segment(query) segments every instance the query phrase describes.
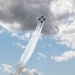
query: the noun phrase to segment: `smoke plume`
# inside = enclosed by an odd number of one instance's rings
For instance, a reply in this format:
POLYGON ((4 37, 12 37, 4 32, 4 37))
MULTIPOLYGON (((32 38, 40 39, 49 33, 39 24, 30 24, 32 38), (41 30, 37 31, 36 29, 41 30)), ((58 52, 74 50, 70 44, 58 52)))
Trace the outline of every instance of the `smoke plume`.
POLYGON ((26 47, 26 48, 21 57, 20 60, 17 65, 15 69, 14 68, 14 72, 10 75, 20 75, 20 74, 24 68, 24 67, 32 55, 32 54, 34 51, 40 36, 43 26, 44 23, 42 23, 38 22, 37 26, 34 32, 33 33, 31 38, 27 46, 26 47))

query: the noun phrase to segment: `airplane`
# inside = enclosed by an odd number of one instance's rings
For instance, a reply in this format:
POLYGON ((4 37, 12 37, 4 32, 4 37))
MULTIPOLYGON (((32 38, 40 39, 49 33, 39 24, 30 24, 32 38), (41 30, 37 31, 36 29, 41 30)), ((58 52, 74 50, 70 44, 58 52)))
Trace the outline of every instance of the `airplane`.
POLYGON ((43 21, 47 20, 45 19, 44 17, 43 21))
POLYGON ((43 21, 47 20, 43 17, 45 16, 41 16, 38 20, 42 23, 43 23, 43 21))
POLYGON ((41 16, 42 19, 44 16, 41 16))
POLYGON ((43 16, 42 16, 37 20, 40 20, 45 17, 43 16))

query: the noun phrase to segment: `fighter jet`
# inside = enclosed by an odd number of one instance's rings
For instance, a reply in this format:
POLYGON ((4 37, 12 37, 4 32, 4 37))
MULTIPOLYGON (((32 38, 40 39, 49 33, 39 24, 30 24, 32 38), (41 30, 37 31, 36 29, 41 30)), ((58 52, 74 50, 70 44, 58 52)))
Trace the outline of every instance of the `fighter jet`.
POLYGON ((41 16, 42 19, 44 16, 41 16))
POLYGON ((43 17, 45 16, 41 16, 38 20, 41 22, 39 23, 43 23, 43 21, 47 20, 43 17))

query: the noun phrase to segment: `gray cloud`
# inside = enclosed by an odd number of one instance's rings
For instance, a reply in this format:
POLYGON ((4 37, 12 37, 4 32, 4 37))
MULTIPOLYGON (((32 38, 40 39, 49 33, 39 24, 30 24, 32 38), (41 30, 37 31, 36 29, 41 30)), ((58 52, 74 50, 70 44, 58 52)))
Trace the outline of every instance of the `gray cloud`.
POLYGON ((39 1, 35 0, 11 0, 3 1, 5 0, 0 0, 0 21, 2 25, 3 23, 8 25, 9 24, 10 25, 10 29, 13 30, 19 30, 26 31, 35 29, 36 25, 38 21, 38 18, 42 15, 44 15, 45 16, 47 20, 46 21, 43 29, 43 33, 48 34, 52 34, 50 33, 55 34, 57 30, 57 27, 53 25, 52 27, 52 25, 53 21, 52 23, 53 19, 52 16, 50 12, 49 7, 51 0, 45 0, 47 1, 43 0, 37 0, 39 1), (16 29, 14 26, 15 23, 20 25, 20 26, 18 29, 16 24, 16 29))
POLYGON ((35 0, 10 0, 4 1, 6 0, 0 0, 0 23, 1 25, 9 30, 22 31, 27 31, 34 30, 38 21, 38 18, 42 15, 44 15, 45 16, 47 20, 46 21, 42 32, 43 34, 47 34, 50 35, 55 34, 57 33, 59 29, 58 30, 58 26, 62 24, 63 25, 67 20, 70 16, 73 16, 74 12, 73 4, 74 0, 65 0, 67 1, 63 0, 64 1, 60 0, 37 0, 39 1, 35 0))

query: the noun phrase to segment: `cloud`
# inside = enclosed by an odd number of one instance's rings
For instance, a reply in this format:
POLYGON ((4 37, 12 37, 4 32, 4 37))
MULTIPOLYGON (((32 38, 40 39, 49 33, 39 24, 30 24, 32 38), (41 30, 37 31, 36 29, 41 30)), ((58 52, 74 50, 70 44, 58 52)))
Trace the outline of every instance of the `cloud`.
POLYGON ((48 47, 46 46, 50 47, 53 46, 53 45, 47 42, 44 42, 43 44, 43 48, 48 47))
POLYGON ((75 2, 74 0, 57 0, 56 2, 56 0, 50 3, 52 4, 50 5, 53 16, 55 16, 57 20, 57 21, 54 22, 57 24, 58 24, 58 28, 59 30, 57 34, 55 35, 54 36, 56 40, 57 38, 57 43, 60 44, 66 45, 66 46, 71 48, 74 49, 75 49, 75 38, 74 40, 75 36, 75 20, 74 22, 75 18, 75 15, 74 17, 75 13, 74 1, 75 2), (58 20, 59 18, 59 22, 58 20))
MULTIPOLYGON (((42 15, 44 15, 46 19, 43 29, 42 34, 47 35, 52 35, 59 40, 60 40, 59 44, 63 44, 74 49, 75 47, 75 39, 74 41, 75 35, 74 37, 75 33, 75 20, 74 22, 75 18, 75 0, 37 0, 39 1, 35 0, 10 0, 4 1, 6 0, 0 0, 0 25, 10 31, 15 32, 13 31, 17 32, 15 31, 19 32, 20 31, 24 32, 22 31, 28 31, 26 32, 34 30, 38 21, 38 18, 42 15)), ((28 34, 27 35, 19 37, 18 35, 14 34, 12 35, 15 36, 16 36, 21 39, 25 40, 25 38, 26 36, 29 37, 31 36, 28 34)))
POLYGON ((0 30, 0 34, 3 34, 3 30, 0 30))
POLYGON ((27 47, 18 42, 16 43, 13 42, 13 44, 18 46, 22 48, 23 49, 25 49, 27 47))
POLYGON ((75 51, 67 51, 62 54, 60 55, 62 56, 51 56, 52 59, 58 62, 68 61, 70 59, 75 58, 75 51))
POLYGON ((74 14, 75 16, 75 9, 74 5, 75 7, 74 3, 75 1, 73 0, 37 0, 39 1, 35 0, 10 0, 4 1, 6 0, 0 0, 0 25, 10 31, 30 31, 34 30, 38 21, 38 18, 42 15, 43 15, 47 18, 46 19, 43 29, 42 33, 48 35, 53 35, 58 34, 59 30, 59 26, 63 25, 70 17, 75 19, 74 14))
POLYGON ((26 38, 30 38, 30 33, 27 33, 25 34, 26 38))
MULTIPOLYGON (((26 69, 24 68, 22 72, 21 71, 20 75, 42 75, 42 73, 40 73, 35 69, 29 70, 31 69, 26 69)), ((2 70, 6 73, 11 74, 9 75, 14 75, 14 71, 13 73, 14 69, 13 70, 12 66, 6 64, 2 64, 2 70)))
POLYGON ((30 32, 27 32, 21 35, 21 32, 20 34, 16 32, 14 32, 10 35, 13 37, 17 37, 20 41, 21 40, 25 41, 30 38, 31 34, 30 32))
POLYGON ((35 69, 30 70, 28 69, 24 69, 21 74, 22 75, 42 75, 42 73, 40 73, 35 69))
POLYGON ((0 26, 0 34, 3 34, 5 31, 5 29, 0 26))
POLYGON ((63 15, 63 19, 66 15, 68 18, 68 14, 69 15, 73 12, 72 8, 73 8, 72 2, 73 0, 72 1, 68 0, 62 0, 64 1, 60 0, 56 0, 58 1, 54 0, 51 4, 50 7, 51 5, 51 10, 54 16, 58 18, 62 17, 63 15))
POLYGON ((6 0, 0 0, 0 25, 7 29, 7 30, 12 31, 30 31, 35 29, 38 19, 41 15, 44 15, 46 18, 46 20, 42 33, 49 35, 55 34, 58 33, 59 28, 58 30, 59 25, 63 25, 68 19, 69 17, 73 17, 75 18, 74 16, 75 12, 74 2, 75 2, 74 0, 65 0, 67 1, 63 0, 37 0, 39 1, 35 0, 10 0, 4 1, 6 0))
POLYGON ((37 59, 38 59, 47 58, 45 57, 47 56, 42 53, 38 53, 38 55, 39 55, 37 59))
POLYGON ((33 0, 11 0, 3 1, 5 0, 0 0, 0 25, 7 29, 7 30, 12 31, 29 31, 34 30, 38 21, 38 18, 42 15, 44 15, 46 18, 47 19, 44 26, 43 31, 42 33, 47 34, 55 34, 57 32, 57 28, 55 24, 53 24, 53 20, 54 18, 50 12, 52 12, 48 9, 50 9, 50 4, 52 0, 40 0, 42 1, 38 0, 39 1, 33 0))
POLYGON ((74 49, 75 47, 75 22, 74 20, 71 24, 70 22, 70 25, 65 24, 61 26, 59 26, 59 33, 55 36, 59 41, 56 43, 61 44, 66 45, 66 46, 71 48, 74 49))
POLYGON ((2 70, 7 73, 11 73, 12 69, 12 66, 6 64, 2 64, 2 70))

